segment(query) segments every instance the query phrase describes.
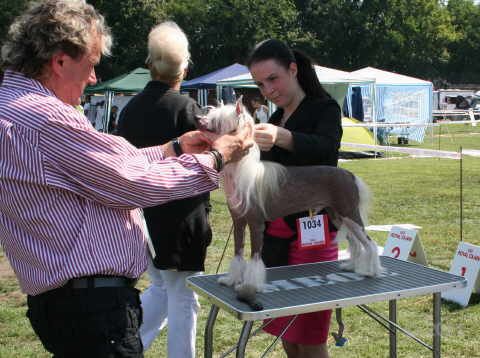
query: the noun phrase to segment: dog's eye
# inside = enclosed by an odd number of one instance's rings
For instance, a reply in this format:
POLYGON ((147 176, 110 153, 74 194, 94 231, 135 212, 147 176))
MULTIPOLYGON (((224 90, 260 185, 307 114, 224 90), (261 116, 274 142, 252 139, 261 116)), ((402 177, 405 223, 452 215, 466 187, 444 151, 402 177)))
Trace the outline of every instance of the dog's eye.
POLYGON ((216 108, 210 105, 207 106, 201 107, 200 110, 201 115, 205 115, 204 116, 208 114, 211 109, 216 108))

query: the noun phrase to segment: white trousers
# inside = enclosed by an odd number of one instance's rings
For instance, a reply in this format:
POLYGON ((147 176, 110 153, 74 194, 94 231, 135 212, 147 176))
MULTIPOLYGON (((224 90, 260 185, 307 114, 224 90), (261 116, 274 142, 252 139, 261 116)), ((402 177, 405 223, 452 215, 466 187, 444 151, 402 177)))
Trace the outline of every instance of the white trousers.
POLYGON ((143 312, 143 323, 140 328, 140 333, 145 352, 149 348, 153 341, 162 329, 168 324, 167 350, 169 358, 195 358, 195 346, 197 315, 199 308, 198 296, 193 291, 186 287, 185 280, 188 276, 199 274, 201 272, 189 271, 182 271, 160 270, 155 267, 150 259, 148 267, 148 273, 152 284, 140 295, 143 312))

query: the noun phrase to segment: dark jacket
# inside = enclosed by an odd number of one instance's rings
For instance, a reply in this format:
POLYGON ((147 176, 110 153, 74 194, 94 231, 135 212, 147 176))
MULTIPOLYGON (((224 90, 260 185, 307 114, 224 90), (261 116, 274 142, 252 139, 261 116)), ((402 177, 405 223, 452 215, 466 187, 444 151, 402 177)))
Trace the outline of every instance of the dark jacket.
MULTIPOLYGON (((284 127, 291 131, 293 139, 293 151, 289 151, 276 146, 272 147, 271 151, 261 153, 261 159, 276 162, 286 166, 300 166, 323 165, 337 166, 340 143, 343 131, 341 125, 341 111, 336 101, 332 99, 319 99, 306 97, 288 119, 284 127)), ((262 252, 262 257, 267 267, 287 265, 288 261, 288 252, 290 241, 296 239, 296 233, 289 240, 277 238, 264 233, 264 244, 262 252)), ((288 215, 284 220, 293 232, 297 233, 296 218, 308 216, 308 211, 288 215)), ((284 111, 278 108, 269 119, 269 123, 279 125, 284 111)), ((332 224, 329 230, 335 230, 332 224)))
MULTIPOLYGON (((292 113, 285 124, 284 128, 292 132, 293 140, 293 151, 288 151, 279 147, 275 146, 268 152, 261 152, 261 159, 272 161, 288 166, 325 165, 337 166, 340 143, 343 131, 341 124, 341 111, 336 101, 332 99, 318 99, 306 97, 299 105, 296 110, 292 113)), ((283 115, 283 110, 279 109, 272 114, 268 122, 278 126, 283 115)))
MULTIPOLYGON (((195 197, 171 202, 159 206, 143 209, 149 233, 155 249, 156 255, 154 265, 160 269, 172 269, 198 271, 204 271, 204 264, 207 246, 210 244, 212 235, 208 220, 209 204, 209 194, 203 194, 195 197)), ((163 144, 175 137, 179 136, 188 131, 195 129, 195 115, 199 113, 199 108, 195 101, 189 97, 182 95, 177 91, 170 89, 168 85, 158 81, 150 81, 144 90, 135 96, 122 110, 118 123, 117 133, 139 148, 148 147, 163 144)))

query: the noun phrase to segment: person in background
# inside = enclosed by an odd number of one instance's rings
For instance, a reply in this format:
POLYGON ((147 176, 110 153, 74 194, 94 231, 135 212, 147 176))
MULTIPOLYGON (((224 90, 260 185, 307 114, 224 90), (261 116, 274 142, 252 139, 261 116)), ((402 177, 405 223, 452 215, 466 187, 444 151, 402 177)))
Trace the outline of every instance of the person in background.
MULTIPOLYGON (((339 106, 322 87, 316 75, 310 59, 298 51, 293 51, 281 41, 271 39, 259 43, 252 52, 247 62, 250 71, 254 80, 264 97, 275 104, 278 108, 271 116, 268 123, 256 124, 254 137, 261 150, 261 158, 279 163, 286 166, 327 165, 336 166, 342 133, 341 120, 341 112, 339 106)), ((310 216, 307 211, 266 222, 262 257, 267 267, 336 260, 338 256, 338 247, 332 240, 336 233, 336 228, 330 227, 329 236, 324 237, 318 248, 299 248, 296 241, 300 239, 296 221, 300 218, 310 216)), ((328 357, 327 341, 331 314, 331 310, 300 315, 287 330, 282 338, 284 350, 289 358, 321 358, 328 357)), ((291 317, 283 317, 274 320, 263 329, 267 332, 279 336, 288 324, 291 317)), ((323 221, 325 213, 320 211, 323 221)))
POLYGON ((85 97, 85 100, 83 104, 83 110, 84 114, 88 119, 89 115, 89 111, 91 106, 90 100, 91 102, 91 95, 90 97, 89 95, 85 97))
POLYGON ((267 123, 268 121, 268 108, 267 106, 263 104, 263 102, 259 96, 255 97, 251 100, 251 106, 253 107, 254 111, 253 116, 255 123, 267 123))
POLYGON ((110 116, 108 124, 108 133, 113 133, 115 130, 117 126, 117 120, 118 110, 118 106, 114 105, 111 108, 110 112, 110 116))
MULTIPOLYGON (((199 304, 197 295, 190 289, 186 287, 185 280, 188 276, 199 274, 203 271, 207 248, 211 241, 212 234, 208 218, 208 213, 210 209, 209 194, 205 193, 187 199, 177 200, 158 206, 145 208, 144 213, 148 229, 156 254, 155 258, 150 258, 148 269, 151 285, 141 294, 141 302, 144 314, 144 320, 140 330, 141 336, 145 349, 148 349, 161 330, 168 324, 168 357, 195 358, 196 323, 199 304)), ((148 50, 147 65, 150 70, 152 81, 125 106, 120 117, 117 133, 139 148, 149 147, 164 143, 189 131, 195 129, 196 115, 200 115, 200 109, 194 100, 180 93, 181 82, 185 78, 190 58, 189 45, 186 35, 174 22, 165 22, 152 29, 148 37, 148 50)))
POLYGON ((197 131, 184 133, 176 140, 155 147, 137 149, 124 139, 96 131, 84 115, 75 109, 86 86, 96 82, 95 67, 102 56, 110 53, 111 35, 103 17, 90 5, 83 0, 46 0, 33 3, 12 23, 2 48, 2 67, 6 69, 0 91, 0 141, 1 145, 0 206, 0 241, 22 289, 27 295, 27 315, 34 330, 45 348, 57 358, 72 358, 143 357, 143 348, 138 332, 142 319, 139 295, 134 285, 147 266, 147 236, 140 208, 158 205, 172 200, 195 196, 217 188, 219 171, 226 162, 240 159, 248 149, 251 134, 247 131, 232 135, 218 136, 197 131))

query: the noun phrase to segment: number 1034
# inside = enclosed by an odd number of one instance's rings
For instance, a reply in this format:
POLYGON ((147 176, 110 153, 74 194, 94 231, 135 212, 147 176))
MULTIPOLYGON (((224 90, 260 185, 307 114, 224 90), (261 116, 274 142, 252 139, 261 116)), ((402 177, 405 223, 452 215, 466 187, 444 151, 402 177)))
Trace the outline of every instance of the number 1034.
POLYGON ((302 223, 304 231, 306 229, 311 229, 320 228, 322 227, 322 223, 320 219, 312 219, 314 220, 303 221, 302 223))

